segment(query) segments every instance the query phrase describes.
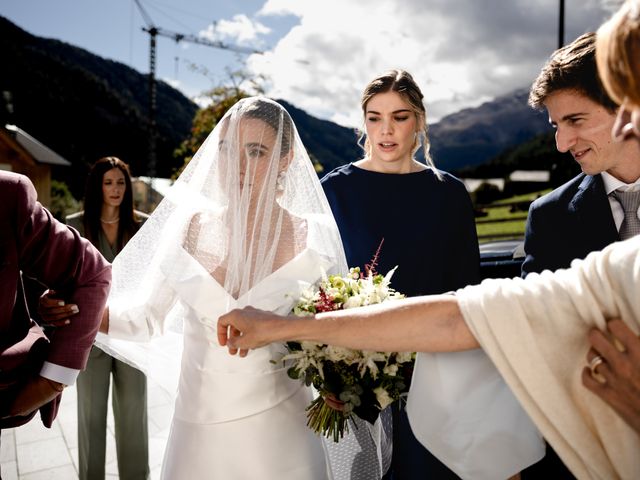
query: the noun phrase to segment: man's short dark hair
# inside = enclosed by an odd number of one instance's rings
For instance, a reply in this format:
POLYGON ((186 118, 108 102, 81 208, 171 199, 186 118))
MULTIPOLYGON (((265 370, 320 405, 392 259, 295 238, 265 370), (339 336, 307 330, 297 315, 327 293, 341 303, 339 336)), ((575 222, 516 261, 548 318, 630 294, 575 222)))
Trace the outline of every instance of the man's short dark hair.
POLYGON ((544 103, 551 94, 561 90, 574 90, 584 95, 612 112, 617 109, 617 105, 607 94, 598 76, 595 55, 595 42, 596 34, 592 32, 581 35, 571 43, 557 50, 553 53, 532 85, 530 90, 528 102, 531 107, 540 110, 544 109, 544 103))

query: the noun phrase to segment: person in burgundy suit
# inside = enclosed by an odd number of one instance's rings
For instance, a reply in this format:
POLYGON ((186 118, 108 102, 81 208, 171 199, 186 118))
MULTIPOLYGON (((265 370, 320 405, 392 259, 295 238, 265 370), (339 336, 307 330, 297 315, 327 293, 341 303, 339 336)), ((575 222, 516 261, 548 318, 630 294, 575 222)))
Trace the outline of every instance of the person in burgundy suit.
POLYGON ((26 176, 0 171, 0 284, 0 429, 16 427, 29 421, 39 409, 43 425, 50 427, 57 413, 61 393, 65 386, 74 383, 79 372, 84 368, 101 320, 111 281, 111 268, 95 247, 76 232, 58 221, 38 202, 35 188, 26 176), (79 311, 72 321, 65 321, 62 327, 54 329, 45 345, 41 356, 44 360, 41 367, 39 363, 30 375, 25 369, 15 369, 16 353, 33 335, 42 336, 41 328, 32 320, 26 303, 22 279, 23 276, 35 279, 46 287, 53 289, 70 302, 78 306, 79 311), (20 372, 18 380, 10 378, 11 372, 20 372))

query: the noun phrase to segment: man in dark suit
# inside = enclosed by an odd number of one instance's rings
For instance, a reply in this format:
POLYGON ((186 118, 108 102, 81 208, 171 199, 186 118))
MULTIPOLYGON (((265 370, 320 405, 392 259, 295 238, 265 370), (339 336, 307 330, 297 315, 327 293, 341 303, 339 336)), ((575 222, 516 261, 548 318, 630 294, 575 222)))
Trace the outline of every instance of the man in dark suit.
POLYGON ((526 228, 525 245, 526 257, 522 267, 523 277, 529 273, 568 267, 573 259, 583 258, 592 251, 600 250, 611 243, 620 239, 618 232, 624 218, 624 212, 614 192, 618 190, 635 190, 640 188, 640 145, 632 139, 622 142, 613 142, 611 131, 618 107, 606 94, 597 74, 595 59, 595 34, 585 34, 569 45, 555 52, 532 86, 528 102, 536 109, 547 108, 550 122, 556 130, 556 143, 559 151, 571 153, 582 169, 582 173, 570 181, 531 204, 526 228))
POLYGON ((29 335, 41 335, 41 330, 30 317, 24 294, 22 276, 29 277, 59 292, 79 307, 79 312, 70 323, 54 330, 43 353, 44 363, 37 366, 32 375, 13 383, 9 389, 4 381, 0 386, 0 429, 18 426, 30 420, 39 408, 44 426, 50 427, 56 415, 61 392, 65 386, 74 383, 79 371, 84 368, 95 337, 97 333, 110 286, 111 268, 96 249, 76 232, 54 219, 50 213, 37 202, 36 192, 28 177, 0 170, 0 293, 0 379, 4 379, 16 356, 16 347, 23 344, 29 335))
MULTIPOLYGON (((599 250, 620 239, 619 233, 625 214, 616 191, 632 191, 640 189, 640 144, 632 139, 621 142, 613 141, 611 132, 615 121, 617 106, 608 96, 598 77, 595 56, 595 34, 589 32, 554 53, 531 87, 529 104, 536 109, 546 108, 551 125, 556 129, 556 144, 559 151, 570 152, 581 167, 582 173, 565 184, 537 200, 531 205, 527 222, 524 248, 526 255, 522 268, 523 278, 530 273, 569 267, 572 260, 585 257, 590 252, 599 250)), ((573 478, 550 448, 541 462, 523 472, 523 478, 573 478)))

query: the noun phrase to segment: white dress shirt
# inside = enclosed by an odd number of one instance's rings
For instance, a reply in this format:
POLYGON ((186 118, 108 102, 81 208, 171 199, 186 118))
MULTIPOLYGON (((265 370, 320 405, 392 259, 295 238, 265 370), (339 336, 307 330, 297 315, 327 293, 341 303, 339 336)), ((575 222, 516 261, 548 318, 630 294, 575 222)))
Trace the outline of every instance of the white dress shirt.
MULTIPOLYGON (((628 191, 635 191, 640 190, 640 178, 631 184, 627 184, 606 172, 602 172, 602 176, 604 184, 605 191, 608 196, 608 198, 612 213, 618 232, 624 219, 624 211, 622 205, 611 195, 615 190, 628 191)), ((640 219, 640 207, 637 214, 640 219)))

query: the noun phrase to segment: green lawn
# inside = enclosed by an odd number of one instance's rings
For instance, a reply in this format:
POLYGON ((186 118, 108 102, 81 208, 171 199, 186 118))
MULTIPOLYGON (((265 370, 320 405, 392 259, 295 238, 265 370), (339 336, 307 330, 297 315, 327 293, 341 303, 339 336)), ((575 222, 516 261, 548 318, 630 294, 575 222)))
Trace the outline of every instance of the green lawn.
POLYGON ((523 238, 527 215, 527 211, 518 210, 512 213, 510 204, 517 202, 526 202, 535 200, 536 198, 549 192, 550 188, 546 190, 499 200, 491 204, 484 209, 489 215, 476 218, 476 229, 480 243, 501 239, 514 239, 523 238))

